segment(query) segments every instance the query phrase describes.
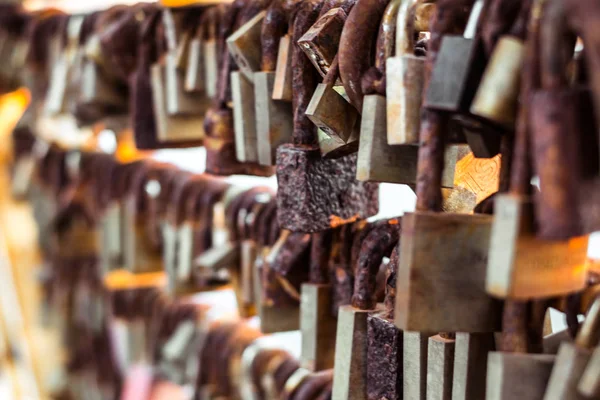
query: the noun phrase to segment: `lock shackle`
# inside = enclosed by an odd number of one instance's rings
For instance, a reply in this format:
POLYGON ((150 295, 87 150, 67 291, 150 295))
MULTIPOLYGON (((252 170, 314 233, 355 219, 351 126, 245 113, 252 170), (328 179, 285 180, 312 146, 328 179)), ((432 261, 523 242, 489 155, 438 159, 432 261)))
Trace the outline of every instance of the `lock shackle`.
POLYGON ((214 6, 208 8, 202 15, 199 24, 195 37, 199 39, 206 40, 215 40, 217 36, 217 29, 218 21, 220 16, 218 6, 214 6))
POLYGON ((329 262, 331 255, 334 233, 334 229, 330 229, 312 234, 311 248, 310 253, 310 269, 309 273, 310 283, 317 284, 326 284, 329 280, 329 262))
POLYGON ((414 25, 415 11, 417 7, 425 2, 424 0, 402 0, 398 7, 397 14, 397 20, 395 30, 396 37, 395 40, 395 56, 408 55, 413 55, 415 46, 414 37, 414 25))
POLYGON ((374 310, 378 301, 374 298, 378 270, 381 264, 383 258, 389 256, 398 243, 399 237, 399 231, 398 220, 390 220, 388 224, 379 227, 370 232, 362 244, 360 253, 356 267, 354 291, 352 298, 352 306, 361 310, 374 310))
POLYGON ((261 45, 262 51, 261 70, 265 72, 272 72, 276 70, 278 52, 280 38, 286 34, 289 28, 288 20, 289 16, 284 7, 284 0, 273 0, 268 8, 262 24, 261 35, 261 45))
POLYGON ((244 215, 241 221, 243 222, 249 211, 255 202, 255 199, 258 194, 267 192, 267 194, 271 192, 270 188, 264 187, 255 187, 244 192, 234 200, 226 211, 226 223, 231 235, 231 240, 234 241, 242 240, 245 236, 245 227, 240 225, 240 214, 244 215))
POLYGON ((181 174, 176 177, 173 183, 169 201, 166 212, 166 219, 171 225, 177 226, 179 222, 177 221, 181 219, 180 214, 184 213, 180 208, 181 199, 186 195, 188 188, 195 176, 191 174, 181 174))
POLYGON ((201 189, 197 187, 202 186, 204 179, 201 175, 194 175, 184 182, 186 183, 179 187, 179 190, 173 192, 171 205, 172 205, 169 221, 175 226, 179 226, 184 223, 184 222, 189 215, 189 209, 188 205, 201 189))
POLYGON ((502 320, 502 351, 506 352, 527 354, 528 353, 542 353, 543 326, 546 312, 551 305, 551 300, 520 301, 514 300, 508 300, 505 302, 502 320))
POLYGON ((386 288, 384 302, 385 309, 386 313, 383 317, 390 319, 394 319, 394 313, 396 301, 397 270, 398 269, 400 252, 400 243, 398 243, 392 252, 388 266, 388 272, 386 282, 386 288))
POLYGON ((566 12, 566 5, 564 1, 547 0, 543 7, 541 19, 539 42, 540 56, 540 77, 541 79, 540 88, 545 89, 561 89, 569 86, 569 77, 567 76, 568 66, 572 60, 577 37, 574 31, 569 27, 566 12))
MULTIPOLYGON (((308 58, 300 47, 295 44, 292 48, 292 71, 293 93, 292 99, 293 121, 292 143, 295 145, 302 145, 313 146, 318 144, 318 138, 315 126, 306 115, 306 110, 317 87, 319 78, 317 72, 308 58)), ((293 22, 290 27, 292 31, 292 43, 296 44, 304 34, 317 20, 322 6, 322 2, 317 0, 305 0, 298 4, 293 15, 293 22)))
POLYGON ((527 35, 527 32, 529 17, 532 5, 534 0, 522 0, 522 4, 516 19, 513 24, 508 34, 524 41, 527 35))
POLYGON ((575 344, 580 347, 586 349, 592 349, 598 346, 600 342, 600 297, 596 297, 596 298, 590 307, 577 335, 575 339, 575 344))
POLYGON ((365 95, 376 94, 386 96, 386 60, 393 55, 394 51, 396 32, 397 16, 402 0, 392 0, 387 6, 382 17, 376 43, 374 65, 365 72, 361 80, 362 90, 365 95))
POLYGON ((183 208, 182 212, 183 212, 181 223, 188 222, 197 222, 200 210, 197 206, 202 196, 207 190, 209 186, 211 178, 201 175, 199 176, 203 179, 199 179, 192 184, 185 199, 181 199, 181 202, 179 206, 183 208))
POLYGON ((339 60, 340 76, 347 95, 352 105, 360 112, 362 108, 364 93, 362 89, 362 78, 366 71, 371 67, 374 56, 374 42, 379 30, 379 25, 389 2, 388 0, 358 0, 346 20, 340 39, 338 54, 339 60))

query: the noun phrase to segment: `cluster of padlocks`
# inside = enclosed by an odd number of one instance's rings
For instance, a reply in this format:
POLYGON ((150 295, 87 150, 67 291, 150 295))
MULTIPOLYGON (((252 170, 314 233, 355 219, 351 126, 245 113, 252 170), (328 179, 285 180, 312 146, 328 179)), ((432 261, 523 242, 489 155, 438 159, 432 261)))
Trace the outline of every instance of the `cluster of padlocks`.
POLYGON ((600 115, 600 54, 596 54, 600 2, 587 0, 237 0, 232 3, 172 8, 146 3, 82 15, 67 15, 54 9, 30 13, 12 6, 0 11, 0 86, 4 92, 24 85, 31 91, 31 104, 15 130, 14 194, 32 201, 48 265, 45 285, 50 314, 67 339, 75 398, 95 386, 103 399, 115 399, 131 366, 145 364, 160 378, 189 388, 196 399, 392 400, 600 399, 600 327, 599 272, 588 258, 589 235, 600 228, 600 138, 596 115, 600 115), (206 173, 193 174, 148 158, 127 162, 86 143, 75 149, 51 143, 41 134, 47 121, 67 115, 80 126, 130 131, 139 150, 205 146, 206 173), (192 300, 195 294, 227 286, 233 286, 241 319, 260 316, 260 327, 208 319, 206 307, 192 300), (416 211, 394 218, 377 219, 381 182, 409 185, 417 196, 416 211), (268 344, 265 334, 301 330, 301 359, 268 344), (277 176, 277 189, 239 187, 222 178, 231 175, 277 176), (553 333, 545 327, 550 308, 565 312, 568 330, 553 333), (156 284, 166 274, 167 285, 156 284))

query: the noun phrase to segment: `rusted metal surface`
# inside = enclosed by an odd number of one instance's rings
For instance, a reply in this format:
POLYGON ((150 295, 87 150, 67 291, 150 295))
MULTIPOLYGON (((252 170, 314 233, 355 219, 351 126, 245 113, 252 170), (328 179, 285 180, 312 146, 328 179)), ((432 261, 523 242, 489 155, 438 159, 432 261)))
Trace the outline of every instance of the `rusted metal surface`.
POLYGON ((267 11, 266 15, 263 21, 261 38, 262 54, 262 61, 261 70, 268 72, 276 70, 277 61, 277 57, 279 49, 279 40, 288 30, 288 16, 284 7, 284 0, 273 0, 267 11))
POLYGON ((399 237, 399 226, 397 222, 387 224, 376 228, 368 234, 361 246, 361 251, 356 266, 355 287, 352 299, 352 306, 359 309, 364 310, 375 309, 376 301, 374 297, 376 282, 376 277, 381 260, 385 256, 389 256, 398 243, 399 237))
POLYGON ((319 393, 332 383, 333 379, 333 370, 327 370, 311 374, 303 380, 299 387, 294 391, 293 396, 289 399, 300 400, 311 400, 316 398, 319 393))
POLYGON ((334 233, 332 229, 312 234, 312 240, 310 258, 310 282, 316 284, 325 284, 329 282, 328 267, 331 254, 331 249, 334 233))
POLYGON ((365 0, 358 0, 348 16, 342 35, 340 39, 339 50, 340 76, 347 94, 351 101, 357 110, 362 110, 362 99, 364 95, 361 86, 361 80, 365 72, 370 66, 370 61, 374 52, 373 45, 373 39, 377 34, 381 20, 388 2, 385 0, 369 1, 365 0))

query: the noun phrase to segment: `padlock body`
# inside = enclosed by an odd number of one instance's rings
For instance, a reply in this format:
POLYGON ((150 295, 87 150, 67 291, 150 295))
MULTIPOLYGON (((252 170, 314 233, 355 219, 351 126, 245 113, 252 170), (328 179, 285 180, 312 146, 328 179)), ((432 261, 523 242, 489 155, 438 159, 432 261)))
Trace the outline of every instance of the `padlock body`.
POLYGON ((490 295, 499 298, 524 299, 543 298, 563 295, 584 289, 587 272, 585 265, 587 258, 588 236, 580 237, 564 241, 546 241, 536 238, 533 232, 533 204, 530 199, 512 195, 497 196, 495 203, 495 213, 492 230, 486 281, 486 290, 490 295))
POLYGON ((452 395, 452 384, 455 350, 456 344, 454 339, 449 339, 436 335, 429 338, 427 364, 427 400, 450 400, 452 395))
POLYGON ((490 59, 478 90, 471 106, 471 113, 507 128, 514 128, 518 106, 521 71, 525 56, 525 46, 523 41, 515 37, 509 36, 504 36, 498 42, 490 59))
POLYGON ((474 97, 485 69, 486 61, 481 40, 466 39, 461 36, 444 36, 441 45, 425 96, 424 106, 431 109, 459 113, 467 113, 474 97))
POLYGON ((338 51, 339 42, 343 27, 347 16, 344 10, 340 6, 330 10, 320 17, 314 25, 298 40, 298 44, 313 64, 321 76, 325 77, 338 51))
POLYGON ((336 159, 323 159, 318 147, 286 145, 281 145, 277 153, 277 177, 279 185, 278 199, 278 217, 281 228, 297 232, 315 232, 338 226, 343 223, 370 217, 378 212, 378 184, 359 182, 355 179, 356 173, 356 154, 336 159))
POLYGON ((241 162, 254 162, 258 161, 257 125, 256 115, 254 83, 250 81, 240 72, 231 72, 231 86, 233 105, 234 127, 235 136, 236 156, 237 160, 241 162))
POLYGON ((402 398, 403 382, 403 332, 396 327, 392 321, 376 314, 368 315, 367 322, 367 399, 371 400, 388 399, 395 399, 402 398))
POLYGON ((501 304, 489 296, 485 291, 485 280, 492 220, 492 216, 423 212, 405 214, 402 222, 401 247, 398 273, 395 322, 400 329, 413 331, 462 332, 493 332, 500 329, 501 311, 501 304))
POLYGON ((387 140, 390 145, 418 144, 420 127, 420 113, 422 102, 422 95, 424 83, 424 58, 411 55, 405 55, 388 58, 386 62, 387 122, 387 140))
POLYGON ((339 137, 342 141, 347 142, 350 138, 357 120, 359 119, 359 114, 354 107, 334 90, 333 86, 321 83, 317 87, 306 110, 306 115, 318 128, 322 130, 328 135, 334 137, 339 137))
POLYGON ((254 72, 260 71, 262 53, 261 40, 262 22, 266 14, 265 10, 256 15, 227 38, 227 44, 229 51, 239 68, 241 72, 249 81, 253 81, 254 72))

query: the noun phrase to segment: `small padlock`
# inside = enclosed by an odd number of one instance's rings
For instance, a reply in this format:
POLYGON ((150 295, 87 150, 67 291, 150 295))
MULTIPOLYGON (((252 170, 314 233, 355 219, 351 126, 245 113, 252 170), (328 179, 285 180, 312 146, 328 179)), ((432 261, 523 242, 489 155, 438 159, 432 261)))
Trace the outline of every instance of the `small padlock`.
POLYGON ((424 73, 425 57, 414 56, 413 25, 411 10, 422 2, 411 0, 403 0, 400 4, 397 14, 396 39, 396 47, 395 56, 388 58, 386 62, 387 102, 386 106, 387 118, 387 142, 391 145, 417 144, 419 139, 420 113, 424 83, 424 73))
POLYGON ((355 287, 351 306, 342 306, 339 311, 336 343, 333 394, 333 398, 340 399, 364 399, 367 395, 367 361, 368 357, 367 328, 367 316, 378 309, 374 296, 377 271, 384 256, 389 256, 398 243, 399 231, 397 224, 386 224, 370 232, 361 246, 360 256, 356 268, 355 287))
POLYGON ((258 157, 257 116, 255 104, 255 85, 245 75, 240 72, 231 72, 231 85, 233 105, 234 128, 235 136, 236 157, 239 162, 258 162, 258 157))
POLYGON ((229 51, 243 74, 252 83, 254 73, 261 69, 262 54, 261 47, 261 30, 267 11, 261 11, 238 29, 230 36, 226 40, 229 51))
POLYGON ((527 21, 531 2, 524 1, 520 13, 513 25, 510 32, 499 39, 494 49, 470 109, 471 113, 480 117, 485 118, 509 129, 514 128, 517 113, 521 72, 525 55, 525 38, 527 34, 527 21), (490 95, 492 90, 495 95, 490 95))
POLYGON ((424 101, 424 106, 431 109, 455 112, 468 111, 485 68, 486 61, 481 40, 475 37, 484 5, 484 0, 478 0, 472 5, 468 23, 462 36, 447 35, 443 37, 437 58, 430 77, 424 101), (456 79, 447 79, 449 73, 456 79))
POLYGON ((339 40, 347 15, 345 10, 341 7, 335 7, 322 14, 314 25, 310 27, 297 43, 303 50, 309 58, 321 76, 325 77, 333 63, 335 57, 338 51, 339 40))

